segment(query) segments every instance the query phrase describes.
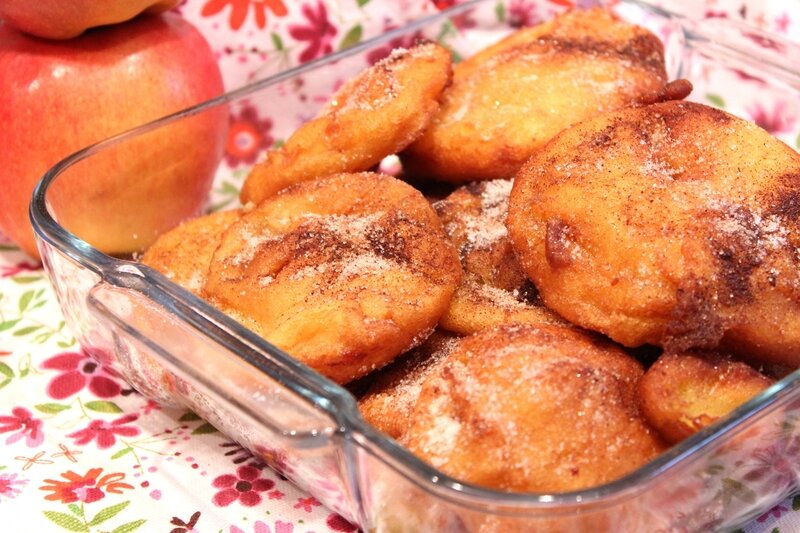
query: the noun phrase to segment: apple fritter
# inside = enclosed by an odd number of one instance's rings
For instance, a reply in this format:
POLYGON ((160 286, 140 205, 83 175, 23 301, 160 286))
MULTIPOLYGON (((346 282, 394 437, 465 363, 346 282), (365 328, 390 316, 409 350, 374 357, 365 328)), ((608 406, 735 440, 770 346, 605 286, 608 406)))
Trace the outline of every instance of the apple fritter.
POLYGON ((455 182, 512 177, 533 152, 564 128, 587 117, 640 102, 658 99, 666 83, 663 46, 658 38, 645 29, 619 20, 611 12, 597 8, 588 10, 574 10, 536 27, 521 30, 455 66, 452 85, 445 91, 440 110, 425 133, 402 154, 403 167, 411 174, 455 182))
POLYGON ((719 354, 704 354, 683 353, 662 355, 647 371, 639 384, 640 405, 643 413, 649 422, 669 442, 676 443, 722 418, 772 384, 773 380, 744 363, 719 354))
POLYGON ((591 119, 565 130, 534 155, 516 177, 510 200, 508 230, 521 263, 547 305, 573 323, 604 333, 628 347, 655 343, 670 353, 719 347, 745 357, 797 367, 800 362, 800 193, 800 154, 752 123, 701 104, 673 101, 619 111, 591 119))
POLYGON ((213 260, 203 295, 214 304, 280 348, 335 381, 346 383, 380 367, 426 339, 443 313, 462 274, 457 254, 446 238, 439 219, 421 193, 393 177, 373 173, 341 174, 296 184, 250 210, 225 232, 213 260))
POLYGON ((148 249, 142 257, 141 262, 159 271, 176 283, 199 296, 206 281, 213 255, 221 240, 226 229, 239 219, 242 213, 241 209, 210 214, 187 221, 161 236, 148 249))
POLYGON ((442 200, 434 203, 434 208, 442 221, 446 232, 459 252, 464 274, 447 311, 439 321, 442 328, 464 335, 505 323, 567 324, 542 304, 535 287, 527 278, 516 258, 505 225, 508 208, 508 200, 513 183, 511 179, 477 182, 461 187, 442 200))
POLYGON ((268 153, 265 160, 253 167, 242 188, 240 197, 243 204, 250 202, 258 203, 291 184, 337 173, 366 171, 378 164, 384 157, 401 151, 421 134, 437 111, 443 90, 450 83, 452 74, 450 52, 438 44, 426 42, 409 49, 396 49, 388 56, 343 85, 333 96, 320 115, 296 130, 284 145, 268 153))
POLYGON ((422 381, 446 359, 457 338, 448 333, 437 330, 422 344, 401 357, 369 378, 372 382, 366 393, 358 401, 359 410, 366 421, 393 438, 398 439, 405 433, 412 421, 411 415, 420 393, 422 381))
POLYGON ((495 489, 525 492, 562 492, 599 485, 621 477, 652 459, 665 448, 657 433, 649 427, 638 411, 636 385, 644 371, 640 364, 611 343, 572 329, 554 326, 511 325, 486 330, 459 340, 443 363, 437 366, 423 382, 410 427, 399 441, 422 459, 456 479, 495 489))

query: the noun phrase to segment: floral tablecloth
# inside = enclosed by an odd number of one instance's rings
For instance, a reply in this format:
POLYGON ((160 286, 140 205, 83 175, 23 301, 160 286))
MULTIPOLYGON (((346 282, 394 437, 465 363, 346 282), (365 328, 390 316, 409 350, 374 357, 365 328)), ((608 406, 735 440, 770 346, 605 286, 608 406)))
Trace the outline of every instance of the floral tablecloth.
MULTIPOLYGON (((0 531, 56 531, 128 533, 132 531, 266 533, 348 532, 357 529, 276 474, 190 411, 167 410, 138 394, 107 368, 97 364, 82 351, 66 327, 52 291, 40 267, 0 236, 0 531)), ((215 50, 229 88, 345 47, 423 14, 453 4, 452 0, 328 0, 185 0, 176 9, 203 31, 215 50)), ((707 0, 703 2, 674 1, 668 3, 696 17, 734 17, 800 41, 800 1, 774 2, 707 0)), ((229 165, 252 163, 259 151, 272 142, 260 136, 269 117, 233 117, 226 158, 229 165), (263 123, 247 129, 247 121, 263 123)), ((800 495, 783 502, 744 528, 748 532, 800 532, 800 495)), ((523 25, 532 22, 529 0, 507 0, 505 13, 523 25)), ((780 121, 796 121, 799 117, 780 115, 780 121)), ((551 0, 555 5, 574 4, 566 0, 551 0)))

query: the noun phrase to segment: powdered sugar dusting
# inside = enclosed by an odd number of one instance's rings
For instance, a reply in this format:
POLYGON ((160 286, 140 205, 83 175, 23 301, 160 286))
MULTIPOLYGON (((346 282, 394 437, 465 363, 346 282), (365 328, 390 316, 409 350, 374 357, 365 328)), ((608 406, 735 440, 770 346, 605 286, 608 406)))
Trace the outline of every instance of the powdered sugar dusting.
POLYGON ((757 209, 734 203, 715 196, 710 196, 706 203, 710 210, 715 213, 715 230, 720 234, 736 238, 748 244, 757 261, 763 260, 768 254, 788 246, 789 229, 783 224, 780 216, 773 214, 764 216, 757 209))
POLYGON ((338 257, 319 264, 310 265, 300 269, 292 275, 292 279, 297 280, 309 277, 315 277, 330 272, 336 272, 339 279, 380 274, 398 267, 398 263, 389 258, 378 255, 370 241, 378 224, 385 213, 379 212, 365 214, 341 215, 327 215, 309 214, 305 216, 306 223, 301 227, 313 232, 325 233, 333 236, 335 241, 344 245, 338 257))
POLYGON ((377 212, 373 213, 349 215, 306 215, 306 219, 316 219, 324 230, 331 232, 344 239, 352 240, 363 241, 368 230, 376 224, 385 213, 383 212, 377 212))
POLYGON ((260 247, 270 241, 274 241, 278 238, 270 233, 265 231, 259 233, 255 233, 251 230, 250 226, 245 224, 241 229, 239 235, 244 244, 240 250, 234 255, 230 259, 231 264, 238 267, 246 264, 253 260, 260 247))
POLYGON ((341 277, 349 277, 359 275, 373 275, 388 271, 396 266, 395 263, 372 252, 366 252, 360 254, 345 262, 341 270, 341 277))
POLYGON ((442 395, 434 399, 429 405, 429 412, 433 418, 433 422, 430 427, 420 438, 420 446, 425 450, 432 465, 438 468, 446 464, 449 456, 457 446, 458 438, 462 429, 460 421, 451 416, 447 397, 442 395))
POLYGON ((200 272, 195 270, 188 279, 185 280, 185 287, 189 290, 193 292, 197 292, 201 290, 205 282, 205 278, 200 272))
POLYGON ((392 51, 390 55, 363 72, 360 76, 344 84, 329 102, 324 112, 372 111, 384 107, 389 103, 397 98, 395 70, 403 68, 404 63, 403 58, 409 55, 409 50, 398 48, 392 51))
MULTIPOLYGON (((458 213, 453 221, 445 225, 445 230, 452 237, 459 228, 463 228, 465 232, 466 242, 462 249, 462 259, 465 251, 476 249, 487 249, 508 235, 505 221, 508 210, 508 203, 513 181, 509 179, 482 182, 479 186, 479 194, 480 205, 478 214, 463 212, 458 213)), ((447 198, 443 202, 448 202, 447 198)))
POLYGON ((642 166, 640 167, 639 172, 652 178, 665 178, 670 180, 686 171, 682 168, 675 168, 663 161, 654 159, 653 160, 652 156, 647 158, 642 166))
POLYGON ((325 273, 331 265, 325 263, 324 264, 314 265, 307 266, 295 272, 290 278, 295 281, 310 277, 315 277, 325 273))
POLYGON ((515 309, 520 310, 528 308, 530 306, 519 300, 519 293, 517 290, 513 291, 509 291, 486 284, 481 284, 473 283, 474 289, 478 295, 488 301, 493 305, 511 310, 515 309))
MULTIPOLYGON (((426 379, 449 357, 457 342, 457 338, 447 338, 440 341, 432 353, 425 357, 424 350, 430 343, 423 345, 420 349, 423 353, 423 359, 410 365, 402 375, 401 379, 391 388, 392 403, 400 413, 409 413, 416 403, 426 379)), ((412 357, 419 357, 419 352, 412 352, 412 357)), ((431 330, 426 330, 422 333, 430 336, 431 330)))

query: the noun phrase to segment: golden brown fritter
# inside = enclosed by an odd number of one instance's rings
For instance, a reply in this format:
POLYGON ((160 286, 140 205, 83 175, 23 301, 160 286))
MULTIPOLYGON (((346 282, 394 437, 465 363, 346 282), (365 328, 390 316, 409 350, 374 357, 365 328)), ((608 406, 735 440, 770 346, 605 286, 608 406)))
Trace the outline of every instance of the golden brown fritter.
POLYGON ((434 208, 442 221, 446 232, 459 252, 465 275, 456 291, 448 309, 440 321, 441 327, 460 334, 470 334, 490 327, 513 322, 539 324, 567 324, 542 304, 535 287, 527 278, 516 258, 505 225, 512 180, 493 180, 474 183, 457 189, 446 198, 434 204, 434 208))
POLYGON ((404 434, 412 422, 411 415, 420 393, 422 381, 446 359, 457 338, 445 332, 434 331, 425 342, 367 379, 373 380, 368 390, 358 402, 359 410, 366 421, 393 438, 398 439, 404 434))
POLYGON ((438 217, 423 196, 409 185, 386 175, 363 173, 337 175, 297 184, 268 199, 242 217, 226 231, 214 256, 204 294, 212 303, 233 316, 277 346, 337 382, 345 383, 385 365, 400 354, 423 341, 436 325, 462 275, 457 254, 446 238, 438 217))
POLYGON ((639 384, 640 403, 643 414, 652 426, 658 430, 668 442, 677 443, 705 427, 712 424, 771 385, 773 381, 746 364, 718 354, 702 354, 683 353, 662 355, 647 371, 639 384))
POLYGON ((466 482, 501 490, 527 492, 559 492, 581 489, 609 482, 631 472, 657 455, 665 447, 639 414, 636 399, 636 385, 643 372, 640 364, 611 343, 569 328, 550 326, 512 325, 486 330, 460 340, 447 357, 423 382, 410 427, 399 441, 422 459, 449 475, 466 482))
POLYGON ((366 171, 376 165, 385 157, 402 150, 421 134, 437 111, 443 90, 450 82, 452 73, 450 52, 437 44, 428 42, 409 49, 396 49, 385 59, 367 69, 339 89, 319 116, 296 130, 283 146, 268 153, 265 160, 257 164, 246 179, 240 195, 242 203, 259 202, 292 184, 336 173, 366 171))
POLYGON ((628 106, 637 102, 657 99, 666 81, 663 46, 657 37, 645 29, 619 20, 609 11, 597 9, 571 11, 536 27, 520 30, 502 41, 455 66, 452 85, 444 92, 441 109, 423 135, 401 155, 407 172, 437 179, 458 182, 512 177, 532 153, 565 127, 596 114, 628 106))
POLYGON ((721 111, 695 103, 667 102, 603 115, 568 128, 535 154, 517 176, 510 200, 508 229, 520 261, 547 305, 575 324, 604 333, 625 345, 657 344, 671 354, 693 348, 712 349, 719 345, 750 358, 796 366, 800 363, 800 192, 800 155, 755 125, 721 111))
POLYGON ((214 252, 219 244, 225 230, 241 216, 241 209, 215 213, 187 221, 170 231, 160 236, 142 257, 141 262, 163 273, 174 282, 199 296, 207 278, 208 271, 214 252))

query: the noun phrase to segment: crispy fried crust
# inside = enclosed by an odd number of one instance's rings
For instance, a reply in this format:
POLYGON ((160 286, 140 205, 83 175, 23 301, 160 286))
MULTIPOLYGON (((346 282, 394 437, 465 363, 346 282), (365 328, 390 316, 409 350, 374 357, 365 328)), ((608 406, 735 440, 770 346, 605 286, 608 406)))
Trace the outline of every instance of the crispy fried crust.
POLYGON ((423 135, 402 154, 403 163, 408 172, 442 180, 460 182, 512 177, 533 152, 568 125, 602 112, 622 108, 642 100, 649 101, 658 97, 666 81, 662 44, 657 37, 643 28, 620 21, 607 11, 598 9, 571 11, 539 26, 518 31, 502 41, 455 66, 453 83, 445 92, 441 109, 423 135))
POLYGON ((337 382, 345 383, 383 366, 399 354, 424 341, 447 306, 462 273, 456 252, 446 239, 441 224, 431 206, 418 191, 402 182, 386 175, 363 173, 335 175, 295 185, 262 203, 227 230, 213 260, 204 294, 211 302, 293 356, 337 382))
POLYGON ((241 216, 240 210, 215 213, 190 220, 159 237, 143 256, 141 262, 163 273, 173 281, 199 296, 206 281, 212 258, 225 230, 241 216))
POLYGON ((544 306, 535 287, 527 278, 516 258, 505 225, 512 180, 493 180, 473 183, 458 189, 446 198, 434 204, 434 208, 442 221, 446 232, 459 252, 465 275, 440 323, 442 328, 465 335, 505 323, 558 324, 567 325, 558 316, 544 306))
POLYGON ((437 330, 422 344, 375 374, 371 385, 362 398, 358 402, 359 410, 366 421, 395 439, 402 437, 412 422, 411 415, 420 393, 422 383, 426 377, 446 360, 457 339, 453 335, 437 330))
POLYGON ((411 426, 400 441, 414 453, 440 470, 460 480, 500 490, 528 492, 561 492, 599 485, 631 472, 660 453, 665 445, 639 414, 635 394, 636 384, 643 372, 639 364, 613 344, 568 328, 549 326, 513 325, 486 330, 459 341, 445 361, 424 380, 412 418, 411 426))
POLYGON ((699 354, 684 353, 663 355, 646 372, 639 385, 639 394, 642 411, 650 424, 658 430, 665 439, 672 443, 676 443, 718 420, 769 386, 773 381, 746 364, 718 354, 699 354))
POLYGON ((710 349, 720 345, 748 357, 796 366, 800 363, 800 229, 797 224, 800 213, 800 155, 755 125, 718 110, 695 103, 667 102, 604 115, 567 129, 534 155, 517 176, 510 200, 508 227, 519 261, 539 289, 545 303, 572 322, 602 332, 625 345, 657 344, 674 353, 693 348, 710 349))
POLYGON ((255 166, 246 180, 240 195, 242 203, 259 202, 292 184, 341 172, 356 172, 368 170, 379 163, 385 156, 401 151, 420 135, 437 111, 443 90, 450 82, 452 73, 450 52, 436 43, 424 43, 407 50, 398 48, 390 56, 366 70, 343 86, 333 97, 320 115, 300 128, 279 148, 268 153, 266 159, 255 166))

